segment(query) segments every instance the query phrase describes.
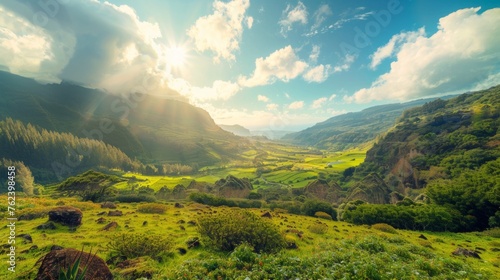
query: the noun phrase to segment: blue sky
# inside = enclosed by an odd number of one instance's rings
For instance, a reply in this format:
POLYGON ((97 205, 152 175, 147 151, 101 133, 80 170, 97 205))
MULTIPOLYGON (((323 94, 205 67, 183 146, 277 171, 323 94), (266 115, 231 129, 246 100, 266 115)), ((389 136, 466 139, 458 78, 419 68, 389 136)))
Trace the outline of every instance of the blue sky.
POLYGON ((304 128, 336 115, 376 105, 486 88, 500 83, 500 10, 496 1, 413 1, 403 0, 373 1, 271 1, 258 0, 198 1, 193 0, 173 1, 152 0, 148 1, 114 0, 108 2, 85 0, 47 0, 43 1, 0 1, 0 68, 44 82, 58 82, 66 80, 86 86, 104 89, 112 94, 123 94, 136 90, 185 100, 208 111, 218 124, 239 124, 252 129, 295 130, 304 128))

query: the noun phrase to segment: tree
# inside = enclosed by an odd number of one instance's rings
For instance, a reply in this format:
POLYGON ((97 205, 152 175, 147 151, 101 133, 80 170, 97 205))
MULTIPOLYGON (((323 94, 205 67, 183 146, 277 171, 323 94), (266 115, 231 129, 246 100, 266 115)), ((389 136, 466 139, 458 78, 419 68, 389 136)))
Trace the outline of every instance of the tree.
POLYGON ((119 177, 105 174, 91 170, 79 175, 71 177, 67 179, 57 186, 57 188, 63 195, 72 196, 80 196, 84 201, 88 200, 95 202, 102 200, 111 195, 116 191, 112 186, 118 182, 123 181, 119 177))

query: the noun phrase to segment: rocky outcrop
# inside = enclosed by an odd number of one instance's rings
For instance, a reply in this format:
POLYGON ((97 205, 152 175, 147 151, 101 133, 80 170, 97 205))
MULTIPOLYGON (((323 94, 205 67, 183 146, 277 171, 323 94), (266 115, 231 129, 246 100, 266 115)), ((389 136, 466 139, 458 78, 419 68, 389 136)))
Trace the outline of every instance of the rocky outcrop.
POLYGON ((253 187, 249 180, 246 178, 239 179, 229 174, 225 179, 221 179, 215 182, 215 188, 219 196, 237 198, 246 198, 253 189, 253 187))
POLYGON ((354 187, 350 195, 348 196, 347 201, 351 201, 360 200, 370 203, 375 204, 385 204, 390 202, 390 194, 391 192, 388 187, 382 179, 375 173, 372 173, 367 176, 360 182, 354 187))
POLYGON ((55 222, 64 225, 72 227, 76 227, 81 225, 83 214, 81 210, 77 208, 69 206, 61 206, 53 209, 48 212, 49 217, 49 221, 55 222))
POLYGON ((304 188, 304 193, 308 196, 313 197, 317 199, 329 202, 334 203, 338 202, 341 196, 342 190, 338 184, 334 182, 329 183, 325 180, 319 179, 311 182, 304 188))
POLYGON ((87 270, 83 279, 88 280, 111 280, 113 277, 105 262, 98 256, 76 250, 75 249, 67 248, 68 249, 53 250, 39 260, 42 262, 35 279, 40 280, 58 279, 61 270, 66 271, 68 267, 73 265, 76 260, 80 257, 79 271, 83 271, 86 266, 87 270))

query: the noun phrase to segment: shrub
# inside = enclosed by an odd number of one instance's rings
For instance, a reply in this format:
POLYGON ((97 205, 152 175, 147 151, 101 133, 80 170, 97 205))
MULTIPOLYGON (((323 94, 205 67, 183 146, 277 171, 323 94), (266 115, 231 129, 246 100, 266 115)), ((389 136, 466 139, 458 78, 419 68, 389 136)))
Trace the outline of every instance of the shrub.
POLYGON ((315 217, 329 220, 332 220, 332 216, 329 214, 325 212, 319 211, 314 214, 315 217))
POLYGON ((241 244, 246 243, 254 248, 255 252, 275 252, 281 250, 285 245, 284 238, 280 233, 277 227, 271 222, 259 217, 255 214, 246 210, 234 209, 227 212, 201 216, 198 220, 198 229, 200 234, 205 242, 213 246, 217 249, 224 251, 231 251, 241 244))
POLYGON ((253 247, 249 245, 244 243, 245 244, 240 245, 237 247, 235 249, 230 255, 230 259, 234 261, 237 268, 240 269, 249 269, 255 262, 258 256, 254 253, 254 249, 253 247))
POLYGON ((153 258, 159 258, 160 260, 168 254, 172 247, 172 242, 161 235, 141 234, 123 233, 112 237, 111 241, 107 245, 108 249, 110 249, 111 254, 115 256, 122 256, 130 259, 145 256, 149 256, 153 258))
POLYGON ((397 234, 397 232, 395 228, 390 225, 383 223, 378 223, 371 226, 372 228, 380 231, 393 234, 397 234))
POLYGON ((313 233, 320 234, 325 234, 328 230, 328 226, 326 224, 320 223, 316 223, 308 227, 308 230, 313 233))
POLYGON ((45 217, 49 214, 47 213, 53 208, 48 207, 44 207, 42 208, 29 208, 19 211, 19 215, 18 220, 31 220, 45 217))
POLYGON ((137 211, 143 213, 162 214, 163 214, 166 212, 167 208, 167 206, 163 204, 155 203, 149 203, 147 204, 139 205, 137 211))
POLYGON ((317 212, 323 212, 327 213, 332 217, 336 217, 337 215, 336 211, 333 208, 329 203, 321 201, 311 200, 307 200, 302 206, 302 213, 309 216, 313 216, 317 212))
POLYGON ((492 237, 496 238, 500 238, 500 227, 496 227, 498 228, 494 228, 486 230, 482 232, 483 235, 492 237))

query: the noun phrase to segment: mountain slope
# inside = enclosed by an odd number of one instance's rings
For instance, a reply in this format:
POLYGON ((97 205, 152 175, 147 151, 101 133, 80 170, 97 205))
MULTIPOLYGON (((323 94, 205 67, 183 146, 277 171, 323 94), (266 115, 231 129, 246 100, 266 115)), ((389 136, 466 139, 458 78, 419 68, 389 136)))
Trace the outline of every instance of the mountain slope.
POLYGON ((315 125, 302 131, 286 135, 281 139, 294 144, 312 146, 323 149, 342 150, 355 147, 372 140, 391 127, 404 110, 421 105, 433 99, 423 99, 405 103, 382 105, 368 108, 359 112, 349 113, 333 117, 325 121, 315 125))
POLYGON ((10 118, 42 127, 51 131, 72 133, 76 136, 100 140, 118 148, 129 156, 138 158, 145 162, 175 162, 187 164, 207 165, 226 160, 245 143, 238 137, 219 128, 206 111, 181 101, 171 100, 149 95, 132 95, 126 97, 108 94, 98 90, 89 89, 67 83, 42 85, 33 80, 0 71, 0 119, 10 118))

